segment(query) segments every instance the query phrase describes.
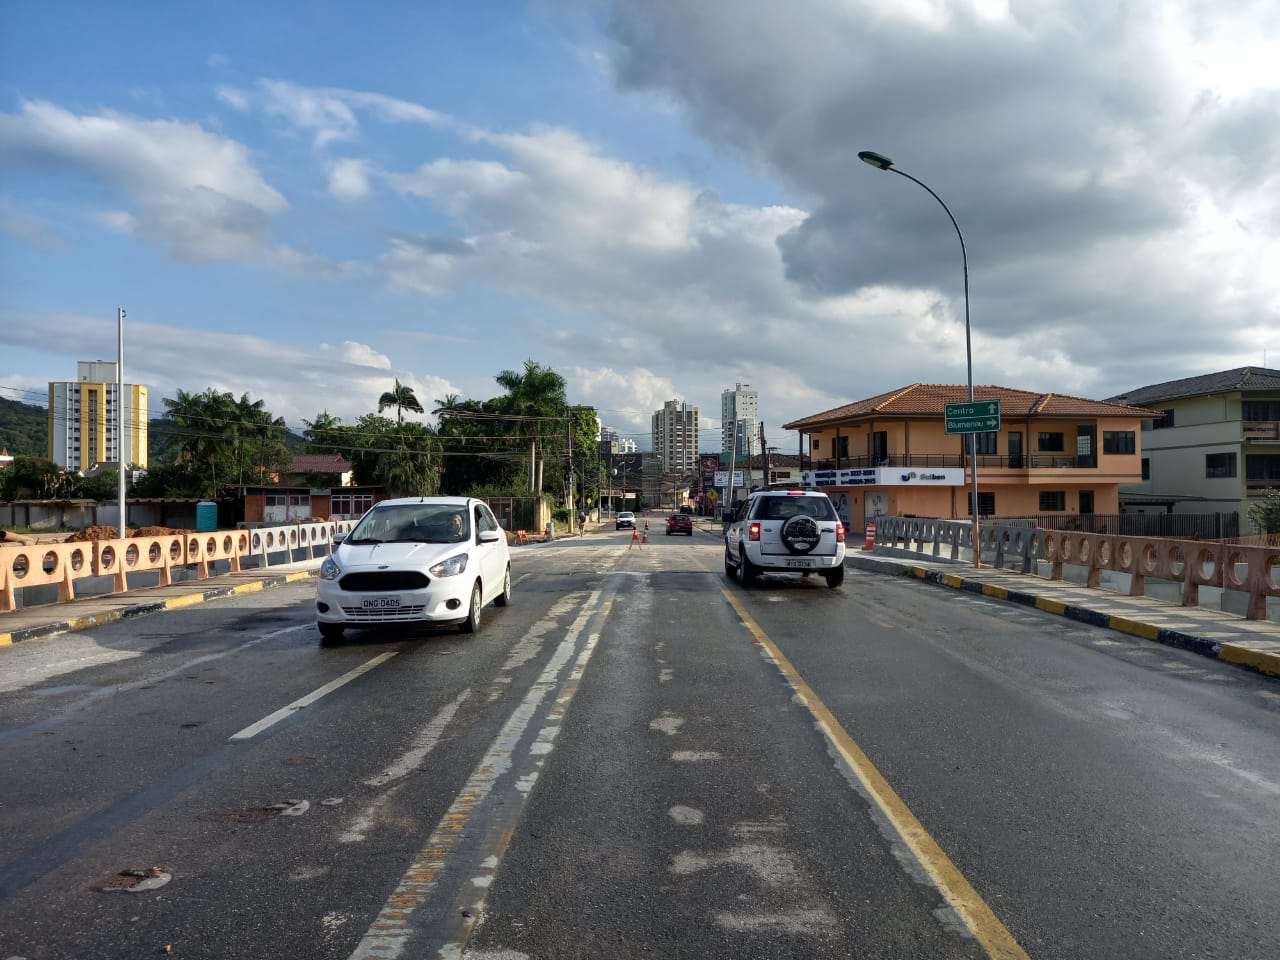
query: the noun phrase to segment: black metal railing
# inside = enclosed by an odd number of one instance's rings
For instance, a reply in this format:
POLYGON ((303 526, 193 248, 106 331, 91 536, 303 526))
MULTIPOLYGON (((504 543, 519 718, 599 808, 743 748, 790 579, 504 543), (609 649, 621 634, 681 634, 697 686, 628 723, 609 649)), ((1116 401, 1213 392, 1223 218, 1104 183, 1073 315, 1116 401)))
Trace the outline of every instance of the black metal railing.
MULTIPOLYGON (((969 459, 966 455, 946 454, 924 455, 891 455, 878 459, 865 456, 857 456, 805 461, 805 469, 817 470, 856 469, 875 467, 902 468, 913 467, 967 467, 969 459)), ((1010 456, 982 454, 977 455, 977 462, 980 469, 1041 469, 1049 468, 1086 469, 1097 468, 1096 457, 1088 456, 1076 456, 1054 453, 1037 453, 1010 456)))

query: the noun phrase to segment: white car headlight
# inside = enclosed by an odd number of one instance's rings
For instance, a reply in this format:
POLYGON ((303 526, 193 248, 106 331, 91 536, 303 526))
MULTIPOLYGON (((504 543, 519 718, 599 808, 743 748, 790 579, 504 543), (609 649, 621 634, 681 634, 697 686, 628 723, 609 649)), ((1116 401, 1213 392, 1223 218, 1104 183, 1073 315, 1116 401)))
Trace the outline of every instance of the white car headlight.
POLYGON ((438 563, 429 568, 428 572, 434 577, 439 578, 454 576, 460 574, 465 570, 468 560, 468 554, 462 553, 449 558, 438 563))
POLYGON ((341 569, 333 557, 326 557, 320 568, 319 575, 321 579, 328 580, 336 580, 341 574, 341 569))

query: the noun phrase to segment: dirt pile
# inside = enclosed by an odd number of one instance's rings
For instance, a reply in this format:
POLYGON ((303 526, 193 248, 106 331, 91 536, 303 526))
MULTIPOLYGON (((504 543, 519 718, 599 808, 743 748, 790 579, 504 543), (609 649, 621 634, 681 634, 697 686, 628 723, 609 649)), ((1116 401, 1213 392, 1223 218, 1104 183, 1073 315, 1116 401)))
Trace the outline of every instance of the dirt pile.
MULTIPOLYGON (((65 538, 69 541, 80 542, 117 539, 119 534, 119 528, 115 526, 105 526, 100 525, 88 527, 65 538)), ((189 530, 159 526, 147 526, 134 529, 126 528, 128 535, 133 537, 185 536, 189 530)))

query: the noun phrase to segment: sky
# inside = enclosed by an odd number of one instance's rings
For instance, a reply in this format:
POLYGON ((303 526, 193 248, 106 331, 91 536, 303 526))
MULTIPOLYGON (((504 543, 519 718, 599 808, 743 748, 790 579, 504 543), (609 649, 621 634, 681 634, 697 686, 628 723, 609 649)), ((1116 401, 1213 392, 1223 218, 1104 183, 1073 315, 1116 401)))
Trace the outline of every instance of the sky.
POLYGON ((720 451, 720 392, 745 382, 756 389, 769 446, 799 449, 785 422, 916 382, 966 384, 966 308, 974 383, 1102 399, 1145 385, 1243 366, 1280 366, 1280 4, 1247 0, 893 0, 636 0, 632 2, 239 2, 50 2, 0 4, 0 397, 43 405, 49 380, 75 380, 77 361, 117 359, 117 307, 124 307, 124 380, 148 385, 153 417, 178 390, 246 393, 297 430, 323 411, 353 423, 397 380, 412 387, 428 412, 450 394, 482 400, 503 393, 493 378, 532 359, 564 375, 569 402, 595 406, 602 422, 648 449, 651 413, 673 398, 699 407, 702 451, 720 451), (892 157, 888 173, 857 161, 861 149, 892 157))

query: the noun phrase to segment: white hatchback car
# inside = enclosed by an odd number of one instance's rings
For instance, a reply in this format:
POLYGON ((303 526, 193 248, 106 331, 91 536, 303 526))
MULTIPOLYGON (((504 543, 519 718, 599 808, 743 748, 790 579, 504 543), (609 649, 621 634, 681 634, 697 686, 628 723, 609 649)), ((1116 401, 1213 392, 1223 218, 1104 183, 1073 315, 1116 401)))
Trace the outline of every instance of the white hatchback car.
POLYGON ((814 490, 763 490, 754 492, 739 504, 725 531, 725 575, 734 576, 745 586, 755 581, 762 571, 807 574, 820 573, 831 588, 843 583, 846 551, 846 530, 827 494, 814 490))
POLYGON ((507 537, 484 501, 461 497, 425 497, 383 500, 367 512, 321 566, 316 595, 316 619, 323 643, 339 640, 345 628, 392 623, 457 623, 465 634, 480 627, 481 609, 490 602, 505 607, 513 594, 507 537))

